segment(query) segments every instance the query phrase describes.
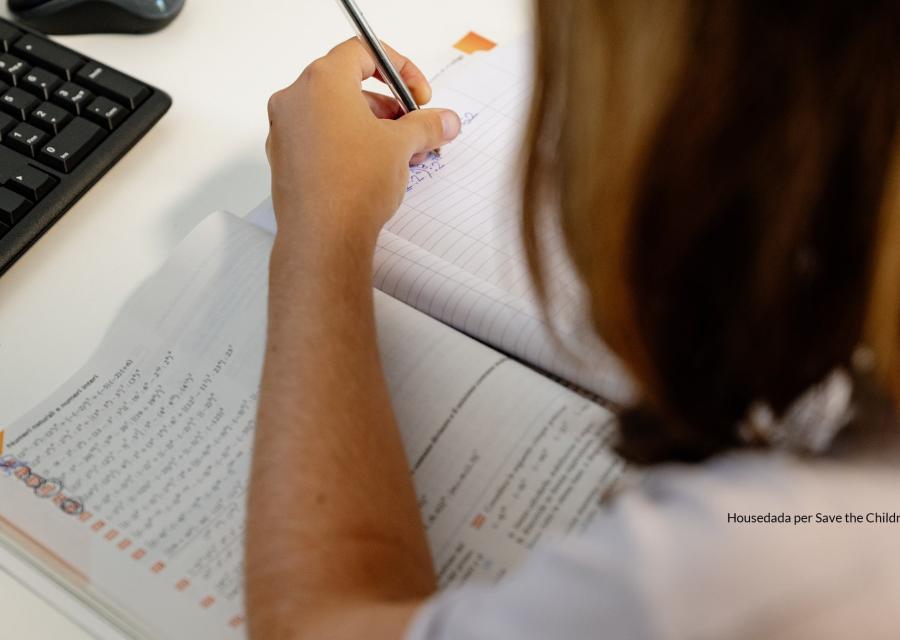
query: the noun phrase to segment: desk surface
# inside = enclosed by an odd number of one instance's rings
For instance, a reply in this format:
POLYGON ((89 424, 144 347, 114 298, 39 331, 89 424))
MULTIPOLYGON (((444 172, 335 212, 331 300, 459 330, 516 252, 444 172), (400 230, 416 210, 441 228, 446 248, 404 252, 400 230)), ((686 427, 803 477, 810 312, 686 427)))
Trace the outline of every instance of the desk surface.
MULTIPOLYGON (((353 33, 335 4, 326 0, 188 0, 181 16, 167 30, 148 36, 96 35, 58 38, 61 42, 169 91, 175 104, 161 122, 0 279, 0 425, 14 419, 58 385, 90 355, 130 291, 165 259, 179 240, 210 211, 221 209, 243 214, 269 194, 269 177, 263 146, 267 130, 266 102, 269 95, 294 79, 304 65, 353 33)), ((530 16, 530 0, 420 0, 413 4, 400 0, 360 1, 380 36, 424 66, 445 54, 449 45, 471 29, 502 42, 526 30, 530 16)), ((83 632, 0 571, 0 615, 6 632, 32 638, 88 638, 83 632)), ((4 3, 0 15, 9 16, 4 3)))

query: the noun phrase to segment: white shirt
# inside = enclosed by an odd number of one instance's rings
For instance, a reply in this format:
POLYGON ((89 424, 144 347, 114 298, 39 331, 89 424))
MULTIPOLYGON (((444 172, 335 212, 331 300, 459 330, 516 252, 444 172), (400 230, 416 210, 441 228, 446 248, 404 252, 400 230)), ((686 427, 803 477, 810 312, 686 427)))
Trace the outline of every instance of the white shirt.
POLYGON ((587 638, 636 640, 849 639, 900 639, 900 523, 816 524, 814 514, 846 515, 888 512, 900 515, 900 466, 890 463, 898 457, 802 459, 787 453, 744 452, 722 456, 700 466, 668 465, 651 470, 639 484, 622 493, 583 536, 550 547, 535 549, 523 566, 497 585, 468 585, 436 596, 418 615, 408 634, 409 640, 563 640, 587 638), (813 521, 805 524, 729 524, 728 513, 749 514, 811 514, 813 521))

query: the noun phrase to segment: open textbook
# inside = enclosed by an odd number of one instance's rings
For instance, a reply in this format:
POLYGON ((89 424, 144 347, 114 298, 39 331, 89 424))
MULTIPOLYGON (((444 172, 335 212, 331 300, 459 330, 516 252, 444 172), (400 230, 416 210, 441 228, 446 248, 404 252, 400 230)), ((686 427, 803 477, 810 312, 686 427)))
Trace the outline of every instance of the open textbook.
MULTIPOLYGON (((246 507, 258 387, 264 349, 268 259, 273 235, 230 214, 216 212, 197 227, 160 270, 131 296, 92 359, 44 401, 5 429, 0 466, 0 539, 6 548, 33 565, 127 635, 140 638, 240 638, 246 635, 241 582, 246 507)), ((552 338, 528 291, 507 213, 515 204, 502 200, 503 158, 521 122, 502 111, 519 109, 527 89, 512 70, 525 59, 520 49, 476 56, 441 78, 442 103, 462 111, 468 124, 456 148, 412 171, 407 201, 379 243, 375 301, 380 351, 441 587, 448 588, 467 580, 500 581, 536 543, 582 530, 599 511, 599 498, 614 485, 624 466, 609 448, 614 416, 606 409, 525 365, 546 370, 606 397, 626 385, 612 376, 588 376, 588 370, 552 356, 552 338), (501 90, 504 73, 516 79, 501 90)))

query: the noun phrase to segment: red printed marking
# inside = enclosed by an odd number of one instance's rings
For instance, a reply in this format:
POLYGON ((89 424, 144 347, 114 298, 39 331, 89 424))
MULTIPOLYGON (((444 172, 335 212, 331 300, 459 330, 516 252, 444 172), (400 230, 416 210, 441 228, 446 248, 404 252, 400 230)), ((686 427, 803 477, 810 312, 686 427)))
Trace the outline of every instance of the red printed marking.
POLYGON ((164 570, 166 565, 161 561, 159 561, 152 565, 151 570, 152 573, 157 574, 163 571, 164 570))
POLYGON ((234 628, 238 628, 242 626, 245 620, 242 615, 236 615, 230 619, 228 623, 229 627, 234 628))
POLYGON ((97 520, 92 526, 91 528, 94 532, 98 532, 106 525, 105 521, 101 520, 97 520))
POLYGON ((480 529, 486 520, 486 516, 483 514, 478 514, 472 521, 471 526, 476 529, 480 529))
POLYGON ((182 592, 186 590, 191 584, 189 580, 185 578, 180 580, 176 585, 176 591, 182 592))
POLYGON ((117 545, 117 546, 119 550, 123 551, 130 547, 132 543, 131 539, 125 538, 117 545))
POLYGON ((211 607, 215 602, 215 597, 207 595, 200 603, 201 607, 207 609, 211 607))
POLYGON ((104 536, 107 541, 111 541, 115 539, 119 534, 118 530, 112 529, 104 536))
POLYGON ((143 558, 146 554, 146 551, 143 549, 139 549, 134 552, 133 551, 132 558, 135 560, 139 560, 143 558))

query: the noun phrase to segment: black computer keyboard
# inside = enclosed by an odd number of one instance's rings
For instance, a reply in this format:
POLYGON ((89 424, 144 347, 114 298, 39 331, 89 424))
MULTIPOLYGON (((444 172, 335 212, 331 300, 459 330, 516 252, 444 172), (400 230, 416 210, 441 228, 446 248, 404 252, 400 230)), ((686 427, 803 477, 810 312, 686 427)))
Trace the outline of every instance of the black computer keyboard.
POLYGON ((172 100, 163 92, 61 45, 34 31, 0 19, 0 274, 6 270, 165 113, 172 100))

